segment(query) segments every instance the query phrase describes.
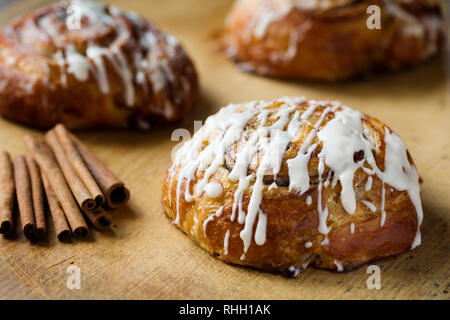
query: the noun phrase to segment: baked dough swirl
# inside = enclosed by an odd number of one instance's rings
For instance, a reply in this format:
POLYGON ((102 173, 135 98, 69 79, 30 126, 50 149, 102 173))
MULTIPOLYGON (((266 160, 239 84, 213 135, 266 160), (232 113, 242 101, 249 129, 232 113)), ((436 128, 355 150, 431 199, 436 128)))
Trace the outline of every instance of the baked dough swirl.
POLYGON ((134 12, 125 12, 116 7, 86 0, 73 0, 58 3, 19 17, 3 28, 0 34, 0 113, 8 118, 29 125, 46 129, 60 122, 73 129, 124 128, 136 127, 147 130, 153 122, 170 122, 180 119, 189 111, 197 95, 198 89, 197 75, 192 62, 175 37, 164 33, 134 12))
POLYGON ((335 102, 306 100, 302 98, 281 98, 273 101, 257 101, 224 107, 216 114, 208 118, 203 127, 187 142, 176 151, 173 166, 168 170, 163 188, 163 203, 167 216, 182 230, 202 247, 225 262, 296 276, 309 264, 322 268, 343 271, 360 266, 370 261, 398 254, 410 247, 414 248, 421 243, 420 226, 423 217, 420 197, 419 176, 403 141, 381 121, 335 102))
POLYGON ((440 6, 436 0, 264 0, 238 0, 233 8, 227 20, 226 45, 228 55, 244 70, 264 75, 297 79, 333 81, 384 69, 393 70, 415 65, 441 52, 445 42, 445 27, 440 6), (380 29, 373 29, 376 22, 374 14, 378 13, 375 8, 379 8, 380 29))

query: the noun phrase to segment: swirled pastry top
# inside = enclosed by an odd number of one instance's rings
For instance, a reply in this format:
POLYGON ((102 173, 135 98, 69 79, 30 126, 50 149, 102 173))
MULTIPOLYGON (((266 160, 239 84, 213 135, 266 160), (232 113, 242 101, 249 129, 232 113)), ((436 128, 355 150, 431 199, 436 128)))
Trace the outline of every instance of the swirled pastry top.
POLYGON ((305 202, 317 208, 318 232, 326 238, 332 229, 328 204, 322 201, 322 189, 339 189, 339 203, 348 215, 354 214, 356 208, 362 206, 381 211, 380 228, 386 222, 385 199, 385 189, 402 191, 406 193, 415 209, 418 227, 412 247, 419 245, 421 241, 419 228, 422 220, 422 210, 419 189, 419 177, 403 141, 383 123, 337 102, 321 101, 309 101, 302 98, 290 98, 286 97, 270 101, 257 101, 241 104, 233 104, 223 108, 215 115, 208 118, 202 128, 176 152, 173 166, 169 169, 168 176, 166 205, 173 209, 174 223, 181 224, 180 206, 183 205, 183 217, 191 202, 204 203, 206 207, 197 210, 211 211, 214 201, 208 202, 202 197, 213 199, 223 196, 225 203, 203 223, 207 223, 222 215, 225 208, 232 207, 229 221, 243 225, 239 235, 243 243, 242 261, 253 241, 260 247, 267 242, 266 228, 271 219, 289 219, 290 212, 277 212, 276 217, 272 217, 262 210, 261 205, 272 189, 281 189, 279 197, 301 197, 311 189, 317 189, 317 198, 313 201, 309 195, 305 202), (380 180, 382 185, 375 204, 363 199, 362 193, 370 191, 374 180, 380 180), (244 207, 243 193, 249 194, 244 207), (362 191, 359 184, 367 180, 362 191))
MULTIPOLYGON (((371 1, 363 0, 272 0, 262 0, 263 5, 258 7, 258 11, 248 25, 248 32, 252 33, 257 37, 263 37, 265 34, 270 24, 285 17, 294 10, 298 10, 317 15, 318 19, 322 14, 325 19, 326 14, 340 9, 349 10, 353 7, 360 6, 366 9, 371 3, 371 1)), ((382 0, 376 2, 381 5, 386 6, 387 12, 390 16, 403 20, 405 32, 413 32, 417 35, 424 35, 427 29, 435 33, 443 26, 436 21, 430 21, 425 26, 413 15, 404 9, 403 5, 413 4, 413 0, 382 0)), ((252 0, 239 0, 235 3, 233 11, 238 11, 242 8, 246 8, 252 0)), ((420 0, 421 4, 425 4, 430 6, 439 4, 438 0, 420 0)), ((340 14, 345 16, 345 11, 340 14)), ((233 21, 228 21, 231 25, 233 21)), ((229 19, 234 18, 230 15, 229 19)))
POLYGON ((368 72, 383 69, 393 70, 415 65, 442 51, 445 41, 445 27, 439 2, 435 0, 300 0, 237 0, 227 19, 225 42, 227 53, 242 69, 266 75, 301 79, 334 80, 346 78, 368 72))
MULTIPOLYGON (((48 92, 57 91, 80 94, 82 87, 92 103, 82 108, 95 108, 95 104, 107 104, 105 112, 109 112, 111 108, 132 109, 134 111, 122 111, 132 115, 137 125, 147 127, 148 117, 154 117, 169 121, 176 120, 188 111, 197 92, 197 76, 192 63, 175 37, 164 33, 134 12, 127 12, 115 7, 88 0, 73 0, 46 7, 18 18, 3 29, 0 35, 0 79, 3 92, 23 90, 22 96, 38 92, 40 96, 46 95, 46 100, 53 100, 48 92)), ((115 123, 112 119, 111 126, 129 126, 124 123, 115 123)), ((1 112, 10 116, 3 106, 1 112)), ((40 101, 51 105, 54 101, 40 101)), ((72 100, 80 97, 71 96, 72 100)))

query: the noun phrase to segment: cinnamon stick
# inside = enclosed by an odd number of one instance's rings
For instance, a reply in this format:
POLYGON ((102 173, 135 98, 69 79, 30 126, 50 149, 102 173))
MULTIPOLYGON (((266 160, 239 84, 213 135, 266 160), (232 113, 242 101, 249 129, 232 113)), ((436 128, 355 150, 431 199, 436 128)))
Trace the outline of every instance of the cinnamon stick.
POLYGON ((13 217, 15 189, 14 179, 13 168, 10 156, 6 151, 0 152, 0 234, 8 234, 12 231, 13 227, 13 217))
POLYGON ((103 230, 109 228, 112 222, 112 219, 110 215, 101 208, 99 208, 94 212, 90 211, 84 212, 86 216, 91 223, 95 228, 99 230, 103 230))
POLYGON ((41 169, 45 174, 48 179, 53 190, 65 214, 73 233, 78 236, 86 236, 88 233, 88 227, 84 218, 78 207, 76 202, 52 153, 51 149, 43 140, 27 135, 24 139, 28 149, 31 153, 41 169))
POLYGON ((16 193, 20 214, 21 221, 24 234, 28 237, 30 237, 34 234, 35 230, 35 225, 33 205, 32 196, 31 183, 28 168, 24 156, 20 155, 13 158, 14 171, 14 175, 16 188, 16 193))
POLYGON ((36 163, 30 154, 27 154, 26 158, 26 162, 29 172, 30 180, 31 184, 32 198, 33 207, 35 224, 35 236, 38 238, 43 238, 47 232, 45 216, 44 199, 44 195, 42 183, 41 174, 39 169, 36 163))
POLYGON ((63 242, 69 240, 71 232, 64 213, 53 190, 52 189, 47 177, 43 172, 42 175, 42 179, 49 209, 53 222, 58 240, 63 242))
POLYGON ((92 195, 71 165, 66 153, 55 132, 52 130, 46 133, 45 139, 47 143, 52 149, 57 161, 72 192, 79 205, 83 211, 92 211, 97 209, 97 205, 92 195))
POLYGON ((93 197, 96 203, 96 208, 101 207, 105 201, 104 196, 100 188, 81 157, 78 150, 74 145, 69 133, 65 126, 61 124, 59 124, 53 128, 66 153, 70 162, 77 173, 93 197))
POLYGON ((116 177, 110 170, 105 167, 81 141, 72 134, 70 136, 76 147, 81 155, 89 170, 99 185, 105 196, 106 205, 111 209, 116 209, 124 206, 128 203, 130 196, 129 190, 125 187, 123 182, 116 177))

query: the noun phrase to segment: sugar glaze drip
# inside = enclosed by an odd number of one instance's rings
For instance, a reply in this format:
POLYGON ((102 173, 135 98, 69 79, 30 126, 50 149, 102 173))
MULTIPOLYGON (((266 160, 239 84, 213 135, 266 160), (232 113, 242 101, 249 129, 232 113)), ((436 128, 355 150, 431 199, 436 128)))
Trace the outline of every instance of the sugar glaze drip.
MULTIPOLYGON (((164 90, 169 82, 174 81, 174 72, 168 60, 179 54, 184 54, 179 45, 178 41, 173 36, 164 34, 149 22, 145 21, 137 14, 133 12, 125 12, 114 6, 108 6, 98 2, 89 0, 72 0, 68 4, 73 7, 82 20, 89 25, 82 26, 83 36, 88 37, 95 30, 99 32, 108 28, 113 28, 117 33, 116 39, 109 44, 101 44, 92 39, 88 40, 85 49, 80 49, 79 45, 71 44, 67 45, 52 24, 46 22, 50 17, 42 18, 41 27, 45 27, 45 32, 52 37, 57 48, 53 58, 60 67, 61 77, 61 83, 63 87, 67 87, 67 74, 72 74, 77 81, 84 82, 91 76, 95 79, 102 94, 108 94, 111 90, 110 78, 113 76, 108 72, 107 63, 112 65, 116 74, 121 80, 123 87, 123 100, 128 107, 135 106, 136 87, 140 86, 146 92, 150 83, 154 93, 164 90), (124 19, 128 20, 137 36, 137 40, 134 40, 130 30, 124 27, 121 21, 124 19), (131 55, 127 48, 130 41, 136 41, 137 48, 131 55), (141 52, 145 52, 145 57, 141 52)), ((155 112, 165 112, 164 117, 171 118, 173 111, 173 105, 167 105, 166 108, 155 108, 155 112)), ((65 4, 61 3, 61 8, 65 8, 65 4)), ((184 88, 187 93, 191 88, 184 88)), ((66 30, 68 33, 77 31, 66 30)))
MULTIPOLYGON (((244 41, 248 43, 254 38, 259 39, 264 39, 271 24, 286 18, 289 14, 295 10, 308 11, 323 11, 330 10, 341 7, 345 5, 350 6, 355 5, 351 1, 343 0, 339 1, 319 0, 264 0, 248 23, 243 36, 244 41)), ((428 16, 420 20, 403 8, 399 0, 383 0, 382 16, 397 19, 401 25, 400 31, 407 36, 423 40, 427 48, 425 55, 428 57, 434 55, 438 50, 436 43, 439 33, 444 32, 444 25, 438 17, 434 16, 428 16)), ((311 22, 306 18, 302 26, 292 29, 289 39, 289 45, 285 52, 272 54, 270 58, 275 62, 278 60, 284 60, 288 61, 294 59, 297 54, 297 45, 303 41, 305 35, 311 28, 311 22)), ((239 11, 241 7, 247 6, 249 0, 238 0, 234 6, 234 11, 239 11)), ((228 50, 231 57, 236 50, 236 44, 230 44, 228 50)), ((227 24, 233 24, 232 16, 227 17, 227 24)), ((252 69, 251 65, 246 68, 252 69)))
MULTIPOLYGON (((255 16, 249 23, 248 32, 247 38, 250 39, 252 33, 257 38, 262 38, 266 35, 268 27, 273 23, 286 17, 291 11, 296 9, 308 11, 312 11, 316 10, 323 11, 346 5, 354 5, 346 1, 308 0, 284 0, 280 1, 264 0, 262 6, 258 8, 258 12, 255 16)), ((412 36, 423 37, 428 30, 433 36, 438 29, 442 29, 443 25, 435 20, 426 21, 422 24, 411 14, 402 7, 398 0, 382 0, 385 10, 384 14, 400 19, 403 24, 402 31, 412 36)), ((238 0, 235 5, 235 10, 242 6, 245 6, 247 0, 238 0)))
MULTIPOLYGON (((303 98, 284 97, 270 102, 256 101, 244 104, 231 104, 207 119, 204 126, 176 152, 174 163, 170 170, 169 195, 172 188, 172 181, 177 175, 176 192, 176 211, 175 224, 180 224, 180 206, 181 196, 187 202, 191 202, 205 192, 211 177, 224 166, 227 149, 239 142, 242 142, 235 154, 235 163, 228 176, 228 180, 237 185, 234 193, 230 220, 244 225, 239 234, 244 246, 243 260, 253 240, 258 245, 264 245, 270 216, 263 212, 261 208, 263 193, 269 191, 269 186, 263 179, 269 172, 275 181, 280 171, 284 156, 289 144, 299 138, 300 131, 307 124, 312 127, 304 139, 296 156, 286 161, 289 168, 289 191, 302 195, 310 189, 308 166, 312 152, 319 148, 318 184, 317 209, 319 217, 318 231, 326 236, 320 245, 328 245, 329 241, 326 235, 331 231, 327 223, 329 210, 326 204, 322 203, 322 189, 325 184, 334 188, 339 181, 342 188, 340 201, 347 214, 353 214, 357 206, 354 183, 355 172, 360 168, 370 175, 375 175, 383 182, 383 191, 387 185, 400 191, 407 191, 417 213, 418 225, 417 234, 411 248, 420 245, 420 226, 423 216, 419 190, 419 179, 416 169, 408 160, 406 147, 403 141, 386 127, 384 142, 386 146, 384 170, 378 168, 373 153, 378 147, 363 123, 364 115, 337 102, 319 101, 307 101, 303 98), (246 212, 243 207, 243 193, 248 191, 250 197, 246 212), (248 171, 256 156, 260 158, 259 165, 255 171, 248 171), (246 130, 249 121, 257 121, 256 129, 246 130), (318 118, 314 125, 308 121, 313 114, 318 118), (360 160, 354 160, 355 153, 364 154, 360 160), (308 105, 304 112, 298 111, 301 104, 308 105), (280 106, 274 111, 270 108, 275 105, 280 106), (329 169, 327 175, 323 175, 325 168, 329 169)), ((225 207, 221 207, 219 213, 213 213, 204 221, 204 230, 209 222, 222 215, 225 207)), ((381 193, 382 219, 386 219, 384 192, 381 193)), ((368 201, 360 202, 372 211, 375 207, 368 201)))

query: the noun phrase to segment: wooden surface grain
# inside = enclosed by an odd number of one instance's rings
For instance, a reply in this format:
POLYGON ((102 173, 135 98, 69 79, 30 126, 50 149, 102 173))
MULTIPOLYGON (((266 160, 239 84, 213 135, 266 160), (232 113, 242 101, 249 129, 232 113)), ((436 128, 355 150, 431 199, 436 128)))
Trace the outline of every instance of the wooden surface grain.
MULTIPOLYGON (((137 11, 180 39, 195 62, 200 75, 202 88, 200 99, 190 116, 175 126, 146 133, 130 132, 97 132, 85 133, 78 135, 106 164, 125 181, 132 194, 129 207, 113 213, 114 225, 111 231, 101 232, 93 231, 88 239, 65 244, 58 242, 50 224, 48 240, 41 243, 31 243, 18 232, 10 238, 0 237, 0 299, 98 299, 103 298, 126 299, 340 299, 449 299, 450 253, 448 228, 450 209, 450 93, 446 81, 444 63, 438 59, 414 69, 395 74, 382 75, 369 80, 336 84, 299 83, 263 78, 243 73, 218 52, 218 44, 212 35, 220 30, 231 2, 223 0, 159 0, 147 1, 129 0, 111 2, 125 9, 137 11), (343 274, 309 268, 295 280, 225 264, 210 256, 174 227, 163 213, 160 201, 163 174, 170 164, 171 150, 177 143, 170 140, 172 131, 177 128, 185 128, 193 132, 193 120, 202 120, 228 103, 279 97, 284 95, 303 96, 314 99, 334 99, 381 119, 391 126, 406 142, 423 179, 422 196, 424 210, 423 245, 394 259, 384 260, 376 263, 381 269, 381 290, 369 290, 366 286, 366 266, 343 274), (81 288, 72 290, 67 287, 67 268, 73 264, 81 268, 81 288)), ((26 151, 21 137, 26 133, 43 134, 37 131, 0 119, 0 146, 15 155, 26 151)), ((5 24, 11 17, 41 5, 45 0, 16 1, 0 11, 0 24, 5 24)))

